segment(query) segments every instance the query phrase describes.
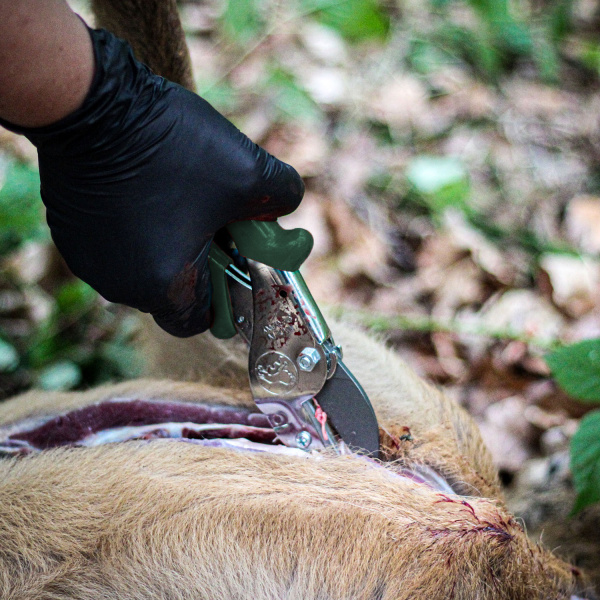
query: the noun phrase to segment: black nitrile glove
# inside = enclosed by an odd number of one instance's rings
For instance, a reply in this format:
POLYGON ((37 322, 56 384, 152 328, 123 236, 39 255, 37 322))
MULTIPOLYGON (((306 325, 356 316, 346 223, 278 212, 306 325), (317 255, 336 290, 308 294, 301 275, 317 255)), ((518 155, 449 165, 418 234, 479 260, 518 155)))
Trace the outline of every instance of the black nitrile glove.
POLYGON ((169 333, 183 337, 196 334, 210 327, 210 279, 206 261, 214 232, 232 221, 275 218, 295 210, 302 198, 304 186, 296 171, 258 147, 199 96, 152 73, 146 66, 135 60, 127 43, 102 30, 91 31, 97 68, 89 94, 82 107, 58 123, 43 128, 27 129, 0 122, 5 127, 26 135, 38 148, 42 198, 47 210, 47 219, 56 245, 72 271, 110 301, 125 304, 152 314, 157 323, 169 333))

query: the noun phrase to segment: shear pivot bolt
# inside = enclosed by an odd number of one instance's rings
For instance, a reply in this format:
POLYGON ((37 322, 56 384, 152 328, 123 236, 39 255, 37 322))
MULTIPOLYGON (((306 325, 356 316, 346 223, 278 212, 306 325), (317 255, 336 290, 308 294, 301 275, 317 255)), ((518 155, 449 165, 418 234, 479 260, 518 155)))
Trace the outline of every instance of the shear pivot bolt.
POLYGON ((307 372, 311 372, 317 364, 321 357, 317 349, 309 347, 307 347, 302 350, 298 356, 297 360, 297 364, 299 368, 303 371, 307 372))
POLYGON ((270 416, 270 424, 274 427, 281 427, 282 425, 286 424, 286 416, 282 413, 275 413, 271 415, 270 416))
POLYGON ((312 442, 312 438, 311 434, 307 431, 300 431, 296 436, 296 440, 298 447, 305 449, 309 447, 312 442))

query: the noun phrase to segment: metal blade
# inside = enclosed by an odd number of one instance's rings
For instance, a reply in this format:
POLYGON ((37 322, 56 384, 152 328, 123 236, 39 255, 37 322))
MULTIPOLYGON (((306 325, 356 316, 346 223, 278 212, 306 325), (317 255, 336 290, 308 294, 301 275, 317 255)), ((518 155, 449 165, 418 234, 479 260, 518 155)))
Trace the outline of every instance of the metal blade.
POLYGON ((339 360, 334 374, 326 383, 322 390, 317 394, 316 398, 342 439, 352 450, 361 452, 375 458, 379 458, 379 429, 377 419, 372 406, 364 390, 343 362, 339 360))

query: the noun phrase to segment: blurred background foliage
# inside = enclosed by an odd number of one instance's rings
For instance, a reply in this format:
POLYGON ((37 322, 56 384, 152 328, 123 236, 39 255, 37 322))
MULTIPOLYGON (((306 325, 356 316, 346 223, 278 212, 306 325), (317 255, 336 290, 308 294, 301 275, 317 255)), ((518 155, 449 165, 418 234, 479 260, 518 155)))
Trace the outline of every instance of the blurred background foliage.
POLYGON ((39 175, 34 162, 11 150, 9 143, 4 151, 0 143, 0 253, 2 264, 0 275, 0 396, 5 397, 32 386, 50 390, 72 389, 139 374, 139 361, 130 343, 135 321, 119 308, 109 306, 89 286, 73 277, 54 249, 45 220, 39 190, 39 175))
MULTIPOLYGON (((467 122, 472 131, 497 132, 505 107, 453 107, 450 114, 436 120, 436 103, 458 95, 460 85, 483 96, 479 102, 493 104, 511 78, 567 89, 597 86, 600 52, 596 39, 599 11, 595 3, 572 0, 296 0, 288 3, 271 0, 182 1, 181 11, 195 61, 199 92, 257 140, 294 163, 294 145, 285 140, 286 130, 320 128, 325 133, 327 149, 308 136, 304 172, 309 186, 323 193, 323 170, 310 164, 326 153, 329 161, 347 138, 367 132, 372 151, 381 153, 385 160, 366 161, 366 174, 351 193, 350 203, 358 214, 368 212, 373 201, 397 214, 430 221, 432 230, 442 227, 448 209, 458 210, 474 228, 495 244, 509 245, 536 258, 549 251, 582 253, 562 237, 532 229, 528 220, 497 218, 499 201, 514 204, 515 191, 505 185, 496 165, 488 147, 477 166, 443 145, 467 122)), ((0 396, 34 384, 53 389, 78 388, 138 373, 140 367, 128 345, 136 326, 120 307, 109 306, 84 284, 72 278, 52 248, 40 201, 34 151, 22 140, 4 131, 0 137, 0 252, 4 267, 0 276, 0 396)), ((396 267, 407 274, 415 270, 415 234, 405 228, 397 234, 400 256, 396 267)), ((600 180, 593 171, 578 191, 595 192, 600 180)), ((87 4, 75 1, 72 6, 92 21, 87 4)))

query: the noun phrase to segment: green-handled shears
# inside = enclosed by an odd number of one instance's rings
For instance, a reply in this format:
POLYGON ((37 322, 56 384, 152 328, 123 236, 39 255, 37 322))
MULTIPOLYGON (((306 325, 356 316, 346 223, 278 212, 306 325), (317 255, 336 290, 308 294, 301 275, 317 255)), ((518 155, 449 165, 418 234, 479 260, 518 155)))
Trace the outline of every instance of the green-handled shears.
POLYGON ((245 258, 243 266, 235 265, 232 256, 213 242, 209 257, 213 295, 214 322, 211 331, 217 338, 230 338, 238 332, 249 345, 249 371, 250 385, 257 407, 266 414, 280 441, 288 446, 308 450, 330 447, 339 453, 358 451, 377 458, 379 450, 379 429, 374 411, 363 389, 342 361, 341 347, 335 345, 329 328, 298 270, 312 250, 313 237, 304 229, 285 230, 275 221, 244 221, 231 224, 227 228, 238 253, 245 258))

